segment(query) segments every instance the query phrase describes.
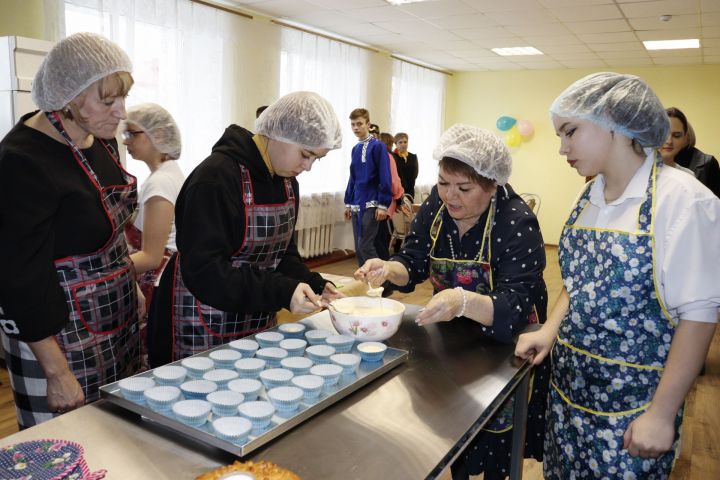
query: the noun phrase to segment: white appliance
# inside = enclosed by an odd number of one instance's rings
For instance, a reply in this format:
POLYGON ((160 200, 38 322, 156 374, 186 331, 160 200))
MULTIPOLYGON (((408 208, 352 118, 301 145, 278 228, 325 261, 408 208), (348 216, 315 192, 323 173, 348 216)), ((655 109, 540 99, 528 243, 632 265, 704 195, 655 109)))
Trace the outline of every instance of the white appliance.
POLYGON ((16 36, 0 37, 0 139, 4 137, 24 114, 37 109, 31 98, 31 87, 33 78, 45 56, 53 46, 53 42, 16 36))

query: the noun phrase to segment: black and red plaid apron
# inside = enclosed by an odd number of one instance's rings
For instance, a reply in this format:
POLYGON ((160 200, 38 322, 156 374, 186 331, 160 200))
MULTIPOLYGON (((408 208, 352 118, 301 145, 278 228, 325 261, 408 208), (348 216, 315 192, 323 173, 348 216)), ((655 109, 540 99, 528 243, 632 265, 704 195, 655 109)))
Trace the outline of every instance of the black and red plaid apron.
MULTIPOLYGON (((228 342, 275 326, 276 322, 276 312, 224 312, 202 303, 193 296, 184 284, 180 270, 179 254, 175 264, 173 291, 172 328, 173 344, 172 361, 187 357, 228 342)), ((284 180, 287 199, 284 203, 270 204, 255 204, 252 183, 249 172, 245 167, 239 165, 242 180, 246 222, 244 242, 239 249, 230 259, 233 268, 239 268, 245 265, 251 265, 261 271, 274 271, 281 261, 293 234, 296 218, 295 195, 290 178, 284 180)))
MULTIPOLYGON (((99 387, 136 373, 139 367, 140 338, 138 334, 137 301, 135 275, 123 231, 137 204, 136 179, 123 169, 112 146, 100 139, 103 146, 121 171, 126 184, 103 186, 84 155, 66 133, 56 113, 47 113, 48 118, 69 144, 75 159, 99 193, 103 208, 113 228, 112 234, 105 245, 95 252, 62 258, 55 261, 58 280, 65 293, 69 312, 68 324, 56 336, 57 343, 65 355, 70 369, 78 380, 83 390, 87 404, 99 399, 99 387)), ((47 400, 47 382, 41 366, 27 344, 3 335, 3 344, 15 398, 18 421, 22 429, 50 419, 58 414, 49 411, 47 400)))

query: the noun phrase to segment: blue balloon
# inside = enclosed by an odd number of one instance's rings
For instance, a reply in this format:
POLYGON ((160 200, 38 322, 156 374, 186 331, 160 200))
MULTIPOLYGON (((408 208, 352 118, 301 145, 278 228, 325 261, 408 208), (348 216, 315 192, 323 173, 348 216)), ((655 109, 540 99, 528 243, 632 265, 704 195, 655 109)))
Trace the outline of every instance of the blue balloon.
POLYGON ((504 131, 510 130, 516 123, 516 119, 512 117, 506 116, 500 116, 496 122, 496 126, 499 130, 504 131))

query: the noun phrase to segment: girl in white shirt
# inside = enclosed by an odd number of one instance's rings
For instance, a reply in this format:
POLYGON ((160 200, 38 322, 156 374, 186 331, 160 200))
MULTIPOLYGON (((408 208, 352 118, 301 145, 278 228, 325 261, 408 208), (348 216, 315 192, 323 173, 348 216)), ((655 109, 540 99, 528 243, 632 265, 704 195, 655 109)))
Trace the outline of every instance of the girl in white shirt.
POLYGON ((720 239, 720 201, 694 178, 675 169, 664 167, 657 150, 668 136, 669 124, 664 108, 650 88, 638 77, 605 72, 590 75, 569 86, 551 105, 552 121, 561 142, 560 152, 580 175, 597 177, 584 188, 563 230, 558 250, 564 287, 547 321, 539 331, 520 336, 515 354, 539 364, 550 352, 553 358, 545 446, 544 478, 559 479, 583 477, 668 478, 677 451, 684 399, 703 363, 712 338, 720 304, 720 256, 703 254, 710 239, 720 239))

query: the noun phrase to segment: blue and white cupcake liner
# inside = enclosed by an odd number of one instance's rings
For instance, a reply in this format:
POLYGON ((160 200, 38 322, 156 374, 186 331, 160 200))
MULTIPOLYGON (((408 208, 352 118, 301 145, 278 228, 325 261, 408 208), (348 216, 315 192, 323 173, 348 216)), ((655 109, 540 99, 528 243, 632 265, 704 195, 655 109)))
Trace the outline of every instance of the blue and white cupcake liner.
POLYGON ((186 399, 199 399, 204 400, 208 394, 217 390, 218 388, 216 383, 208 380, 190 380, 180 385, 180 388, 183 394, 186 399))
POLYGON ((187 369, 178 365, 166 365, 154 369, 152 373, 155 380, 158 385, 173 386, 178 386, 184 382, 187 375, 187 369))
POLYGON ((181 360, 181 365, 187 369, 188 376, 194 379, 201 379, 204 373, 215 368, 214 363, 209 357, 189 357, 181 360))
POLYGON ((270 401, 278 412, 287 413, 297 410, 303 398, 304 394, 302 389, 295 386, 280 386, 268 390, 267 394, 270 401))
POLYGON ((296 375, 301 375, 309 373, 310 368, 314 365, 312 360, 306 357, 289 357, 281 360, 281 368, 287 369, 291 371, 296 375))
POLYGON ((252 401, 243 403, 238 407, 238 411, 241 416, 248 419, 252 423, 253 429, 264 429, 269 425, 275 412, 275 407, 270 402, 264 401, 252 401))
POLYGON ((334 334, 333 332, 326 330, 322 330, 319 329, 315 330, 309 330, 305 332, 305 337, 310 345, 318 345, 325 344, 326 338, 334 334))
POLYGON ((305 401, 311 401, 318 398, 322 392, 324 384, 324 380, 322 377, 315 375, 302 375, 294 377, 291 381, 292 384, 302 389, 305 401))
POLYGON ((218 438, 238 444, 245 443, 252 429, 252 422, 246 418, 238 417, 226 417, 217 419, 212 422, 213 430, 218 438))
POLYGON ((206 400, 211 403, 213 413, 220 416, 232 416, 237 414, 237 408, 245 399, 243 394, 232 390, 218 390, 207 395, 206 400))
POLYGON ((211 404, 204 400, 192 399, 190 400, 183 400, 175 403, 172 407, 173 413, 178 420, 188 425, 195 426, 201 426, 205 424, 211 412, 211 404))
POLYGON ((266 361, 268 368, 276 368, 280 366, 280 361, 288 356, 287 351, 279 347, 268 347, 259 349, 256 353, 256 358, 262 359, 266 361))
POLYGON ((289 357, 301 357, 304 353, 307 346, 307 341, 299 338, 290 338, 281 341, 279 346, 287 352, 289 357))
POLYGON ((380 342, 363 342, 357 345, 358 352, 361 357, 362 361, 367 362, 378 362, 382 360, 387 350, 387 346, 380 342))
POLYGON ((244 358, 235 362, 234 367, 239 373, 240 378, 250 378, 257 379, 260 373, 266 367, 267 363, 264 359, 256 358, 244 358))
POLYGON ((214 362, 215 368, 220 369, 232 369, 235 362, 241 358, 242 358, 242 352, 228 348, 224 349, 220 349, 211 351, 207 356, 214 362))
POLYGON ((121 380, 117 383, 124 398, 137 403, 145 403, 144 391, 155 386, 155 381, 149 377, 140 376, 138 377, 130 377, 121 380))
POLYGON ((336 353, 347 353, 351 351, 355 340, 351 337, 346 335, 333 335, 326 338, 326 343, 331 346, 335 348, 336 353))
POLYGON ((228 389, 240 393, 244 395, 244 401, 256 401, 261 393, 263 387, 261 382, 257 379, 241 378, 242 379, 233 380, 228 383, 228 389))
POLYGON ((250 358, 254 356, 256 351, 259 349, 259 344, 255 340, 249 339, 240 339, 229 342, 228 345, 229 347, 240 352, 244 358, 250 358))
POLYGON ((269 389, 281 386, 289 385, 291 380, 294 375, 292 371, 284 368, 271 368, 260 373, 260 379, 264 386, 269 389))
POLYGON ((351 353, 339 353, 329 357, 332 363, 340 366, 343 370, 343 375, 350 375, 355 374, 358 366, 360 364, 361 358, 359 355, 351 353))
POLYGON ((304 324, 296 322, 292 322, 290 323, 282 324, 278 326, 278 331, 283 334, 287 338, 300 338, 302 339, 307 328, 304 324))
POLYGON ((207 372, 203 375, 203 379, 211 381, 217 384, 219 388, 224 389, 227 385, 229 381, 239 378, 239 374, 236 370, 232 369, 215 369, 207 372))
POLYGON ((181 391, 178 387, 165 385, 166 386, 156 386, 145 390, 144 394, 145 400, 152 410, 163 411, 171 409, 172 405, 180 398, 181 391))
POLYGON ((284 335, 279 332, 265 331, 267 332, 261 332, 255 335, 255 340, 261 348, 278 347, 280 342, 284 339, 284 335))
POLYGON ((312 345, 306 349, 306 356, 312 360, 315 364, 321 364, 330 363, 330 356, 336 353, 335 348, 331 346, 323 344, 324 345, 312 345))

